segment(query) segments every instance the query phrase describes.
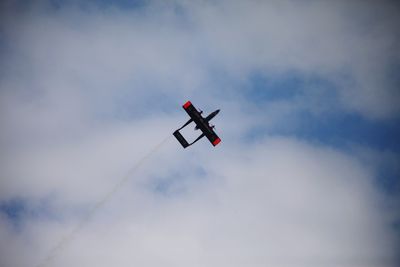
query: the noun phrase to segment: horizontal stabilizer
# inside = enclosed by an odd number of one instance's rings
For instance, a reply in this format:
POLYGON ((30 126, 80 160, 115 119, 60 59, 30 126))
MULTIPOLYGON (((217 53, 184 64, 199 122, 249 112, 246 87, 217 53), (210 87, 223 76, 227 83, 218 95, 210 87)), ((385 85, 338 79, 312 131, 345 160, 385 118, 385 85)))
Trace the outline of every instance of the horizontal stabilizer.
POLYGON ((180 130, 176 130, 173 134, 178 141, 180 142, 184 149, 185 148, 189 146, 189 145, 185 138, 183 137, 179 131, 180 130))

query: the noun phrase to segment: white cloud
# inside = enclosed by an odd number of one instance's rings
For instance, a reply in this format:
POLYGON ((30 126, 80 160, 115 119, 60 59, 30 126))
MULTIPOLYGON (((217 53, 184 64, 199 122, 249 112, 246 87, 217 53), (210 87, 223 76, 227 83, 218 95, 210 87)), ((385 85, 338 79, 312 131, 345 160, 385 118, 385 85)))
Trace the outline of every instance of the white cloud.
MULTIPOLYGON (((392 266, 395 254, 395 238, 388 225, 387 214, 379 208, 382 200, 372 187, 370 174, 356 160, 332 149, 318 148, 293 140, 271 138, 255 146, 235 148, 223 147, 211 155, 205 149, 199 153, 187 152, 196 158, 177 158, 185 154, 177 152, 175 144, 171 143, 137 175, 101 210, 80 231, 55 258, 51 266, 79 265, 84 266, 118 264, 122 266, 134 265, 153 266, 161 264, 169 266, 199 266, 204 265, 235 266, 329 266, 333 264, 344 266, 392 266), (171 172, 182 176, 175 182, 180 184, 181 190, 178 194, 166 195, 154 189, 153 183, 165 178, 165 174, 171 172), (196 167, 202 168, 207 172, 203 175, 196 172, 196 167)), ((25 229, 26 233, 38 247, 23 257, 13 259, 13 266, 23 266, 39 257, 34 250, 44 251, 57 241, 73 223, 68 220, 62 223, 47 220, 41 221, 31 220, 25 229)), ((87 177, 92 183, 106 190, 92 175, 87 177)), ((79 190, 63 186, 63 190, 68 190, 75 195, 80 195, 79 190)), ((97 189, 92 186, 87 191, 87 200, 97 189)))
POLYGON ((53 10, 45 4, 18 13, 9 8, 3 19, 4 49, 0 84, 1 134, 0 200, 22 197, 25 201, 50 201, 47 213, 36 217, 29 214, 22 215, 22 224, 17 230, 4 214, 0 218, 0 266, 30 266, 43 259, 54 245, 77 224, 85 212, 115 185, 128 169, 186 118, 184 114, 164 106, 178 106, 185 100, 192 99, 207 111, 221 104, 222 110, 217 127, 224 141, 213 151, 204 143, 183 152, 173 138, 136 172, 129 181, 79 232, 55 257, 52 266, 157 266, 377 266, 394 266, 398 239, 390 226, 392 209, 381 209, 386 201, 373 186, 374 166, 356 156, 325 147, 296 140, 271 137, 250 146, 243 144, 243 135, 251 125, 272 128, 282 126, 282 119, 301 108, 318 111, 323 103, 311 100, 315 91, 305 92, 306 98, 271 103, 262 113, 241 97, 240 91, 253 72, 261 72, 267 76, 294 71, 307 75, 319 75, 336 83, 341 99, 337 108, 354 110, 367 118, 389 118, 398 115, 399 97, 385 76, 392 59, 398 60, 395 13, 390 5, 305 2, 217 2, 164 4, 157 2, 136 10, 104 9, 90 8, 84 12, 75 6, 53 10))
POLYGON ((211 92, 223 85, 213 82, 213 71, 217 70, 230 78, 232 87, 248 78, 248 74, 254 71, 263 72, 268 76, 297 70, 306 75, 319 75, 336 83, 343 108, 358 112, 369 118, 384 118, 397 116, 399 103, 397 86, 388 73, 399 59, 397 29, 398 21, 397 6, 389 2, 384 4, 366 3, 330 3, 308 2, 295 3, 287 1, 277 3, 267 2, 218 1, 213 3, 179 3, 163 4, 156 2, 138 10, 128 11, 112 8, 102 11, 94 8, 87 12, 74 8, 64 8, 55 13, 48 12, 30 13, 17 20, 10 15, 5 32, 18 56, 12 57, 12 63, 28 78, 21 81, 20 76, 15 77, 15 66, 8 75, 19 81, 20 86, 42 91, 77 90, 85 92, 96 92, 96 96, 101 104, 111 95, 121 96, 125 92, 133 93, 140 98, 144 92, 140 88, 151 85, 166 93, 182 97, 193 94, 197 90, 211 92), (61 81, 67 88, 59 88, 61 81))

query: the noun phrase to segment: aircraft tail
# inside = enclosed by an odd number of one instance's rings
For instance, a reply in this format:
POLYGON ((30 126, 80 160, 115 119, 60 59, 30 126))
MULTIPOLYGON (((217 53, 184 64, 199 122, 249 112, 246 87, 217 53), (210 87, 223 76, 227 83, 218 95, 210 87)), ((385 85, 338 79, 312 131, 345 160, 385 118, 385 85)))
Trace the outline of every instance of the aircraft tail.
POLYGON ((184 148, 188 147, 189 145, 189 144, 179 131, 180 130, 176 130, 173 134, 175 137, 180 143, 183 147, 184 148))

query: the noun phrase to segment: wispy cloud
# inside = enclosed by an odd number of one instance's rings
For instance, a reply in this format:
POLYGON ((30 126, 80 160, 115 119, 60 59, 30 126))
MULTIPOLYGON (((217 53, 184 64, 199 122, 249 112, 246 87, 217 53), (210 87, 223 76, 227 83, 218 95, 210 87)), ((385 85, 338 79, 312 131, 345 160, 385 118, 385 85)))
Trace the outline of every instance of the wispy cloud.
POLYGON ((26 2, 6 1, 1 4, 0 53, 1 58, 0 95, 1 122, 0 147, 0 208, 1 266, 30 266, 40 262, 49 252, 121 178, 144 155, 187 119, 179 106, 189 98, 206 112, 220 107, 223 112, 214 120, 223 143, 214 149, 204 142, 183 151, 172 138, 129 179, 128 183, 108 201, 51 262, 51 266, 169 265, 174 266, 394 266, 398 263, 398 174, 399 148, 395 137, 398 132, 400 99, 396 72, 399 61, 398 5, 393 2, 377 3, 224 1, 185 2, 139 1, 133 3, 98 1, 86 3, 55 1, 26 2))

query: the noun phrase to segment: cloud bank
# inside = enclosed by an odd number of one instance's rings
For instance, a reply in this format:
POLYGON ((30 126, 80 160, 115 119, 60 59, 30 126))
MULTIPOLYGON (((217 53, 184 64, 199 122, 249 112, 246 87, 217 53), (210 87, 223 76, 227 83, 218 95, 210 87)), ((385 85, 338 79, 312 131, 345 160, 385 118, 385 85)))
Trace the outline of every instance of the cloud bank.
MULTIPOLYGON (((332 128, 348 127, 350 123, 362 121, 366 129, 398 122, 400 102, 397 71, 399 62, 398 6, 393 2, 333 3, 313 2, 215 1, 185 2, 140 1, 130 5, 125 3, 44 1, 32 2, 6 1, 1 5, 0 144, 0 247, 0 266, 34 266, 44 260, 51 249, 76 226, 93 206, 150 150, 187 119, 179 106, 189 99, 206 112, 221 107, 222 113, 214 120, 223 143, 215 149, 202 142, 184 152, 172 138, 137 170, 128 181, 82 228, 48 264, 52 266, 133 266, 396 266, 399 236, 398 195, 385 193, 380 182, 381 176, 399 177, 397 144, 379 140, 384 131, 399 132, 397 127, 379 129, 376 139, 350 138, 339 130, 334 143, 321 128, 306 136, 299 134, 327 119, 332 128), (330 119, 349 117, 356 119, 343 121, 330 119)), ((391 178, 392 188, 399 188, 395 178, 391 178)))

